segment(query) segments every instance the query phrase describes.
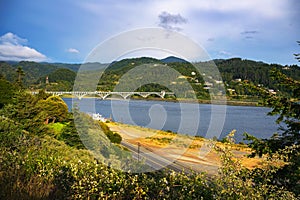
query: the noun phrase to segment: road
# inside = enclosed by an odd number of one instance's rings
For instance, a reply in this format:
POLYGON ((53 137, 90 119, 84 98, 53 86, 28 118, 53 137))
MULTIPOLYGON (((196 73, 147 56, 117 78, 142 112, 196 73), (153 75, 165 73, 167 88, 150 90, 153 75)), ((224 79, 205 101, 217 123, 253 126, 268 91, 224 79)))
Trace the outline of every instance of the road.
POLYGON ((177 172, 181 172, 183 171, 187 173, 191 173, 192 171, 190 167, 176 161, 174 162, 170 159, 163 157, 152 152, 138 145, 133 145, 125 141, 122 141, 121 144, 132 152, 133 157, 138 160, 143 160, 147 165, 156 170, 159 170, 163 168, 167 168, 173 170, 177 172))

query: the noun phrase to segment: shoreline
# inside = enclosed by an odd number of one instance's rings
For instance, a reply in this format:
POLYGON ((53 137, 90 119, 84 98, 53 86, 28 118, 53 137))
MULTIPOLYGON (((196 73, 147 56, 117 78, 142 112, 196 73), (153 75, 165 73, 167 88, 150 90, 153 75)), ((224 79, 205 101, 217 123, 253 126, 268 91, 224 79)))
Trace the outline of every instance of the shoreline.
MULTIPOLYGON (((258 106, 258 101, 245 101, 231 100, 227 100, 225 101, 225 105, 223 100, 214 100, 196 99, 198 100, 192 99, 172 99, 152 98, 130 98, 126 99, 120 98, 106 98, 105 100, 115 100, 124 101, 128 100, 147 101, 160 101, 178 103, 193 103, 204 104, 221 105, 240 106, 260 107, 263 107, 259 105, 258 106)), ((77 99, 79 98, 69 95, 62 95, 59 97, 64 98, 73 98, 77 99)), ((104 100, 102 99, 98 97, 90 97, 84 96, 83 99, 96 98, 94 99, 104 100)))

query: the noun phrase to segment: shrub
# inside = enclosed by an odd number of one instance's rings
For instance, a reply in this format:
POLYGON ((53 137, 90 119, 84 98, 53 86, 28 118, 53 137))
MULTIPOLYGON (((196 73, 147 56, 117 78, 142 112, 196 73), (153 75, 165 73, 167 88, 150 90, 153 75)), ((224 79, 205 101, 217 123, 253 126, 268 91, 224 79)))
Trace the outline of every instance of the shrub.
POLYGON ((112 143, 120 144, 122 140, 122 138, 118 133, 114 132, 111 131, 107 125, 103 122, 99 122, 100 125, 102 130, 108 138, 112 143))

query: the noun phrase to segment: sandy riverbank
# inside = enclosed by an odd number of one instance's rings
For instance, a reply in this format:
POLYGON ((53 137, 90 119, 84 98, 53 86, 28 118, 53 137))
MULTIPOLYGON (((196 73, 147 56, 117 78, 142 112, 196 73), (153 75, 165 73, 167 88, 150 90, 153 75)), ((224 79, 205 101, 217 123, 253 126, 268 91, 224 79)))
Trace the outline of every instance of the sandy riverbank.
MULTIPOLYGON (((157 130, 141 127, 118 123, 111 122, 107 124, 111 130, 119 133, 125 141, 136 146, 139 143, 141 147, 168 158, 172 159, 189 167, 196 171, 204 171, 210 174, 216 174, 219 166, 220 166, 220 160, 218 154, 214 149, 208 146, 212 146, 212 142, 202 138, 178 134, 157 130)), ((245 157, 252 151, 246 146, 237 144, 228 146, 232 151, 235 158, 239 159, 244 166, 251 169, 261 163, 261 159, 257 158, 249 158, 245 157)), ((217 142, 216 145, 224 145, 223 143, 217 142)))

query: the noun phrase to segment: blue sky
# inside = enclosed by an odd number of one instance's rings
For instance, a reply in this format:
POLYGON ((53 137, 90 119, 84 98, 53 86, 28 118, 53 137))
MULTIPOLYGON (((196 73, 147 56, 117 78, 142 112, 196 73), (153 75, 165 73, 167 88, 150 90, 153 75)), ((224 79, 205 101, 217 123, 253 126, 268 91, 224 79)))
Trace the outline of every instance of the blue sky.
POLYGON ((203 47, 212 58, 225 58, 238 57, 271 63, 288 64, 299 64, 292 54, 300 52, 300 46, 295 42, 300 40, 300 1, 296 0, 183 0, 126 0, 120 1, 98 0, 66 0, 62 1, 54 0, 9 0, 1 0, 0 5, 0 60, 25 60, 72 63, 81 63, 98 44, 117 34, 134 29, 148 27, 158 27, 179 32, 185 35, 203 47))

